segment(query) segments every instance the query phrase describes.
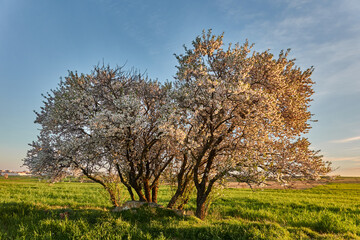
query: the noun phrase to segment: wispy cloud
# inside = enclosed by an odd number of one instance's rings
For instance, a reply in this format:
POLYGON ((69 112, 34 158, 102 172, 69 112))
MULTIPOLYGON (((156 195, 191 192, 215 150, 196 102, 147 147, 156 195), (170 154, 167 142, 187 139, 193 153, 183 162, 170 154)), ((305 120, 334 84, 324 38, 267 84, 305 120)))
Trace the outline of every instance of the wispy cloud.
POLYGON ((360 156, 356 156, 354 157, 324 157, 324 160, 327 161, 335 162, 336 161, 347 161, 360 162, 360 156))
POLYGON ((330 175, 352 176, 359 176, 360 170, 359 172, 360 166, 360 156, 355 156, 351 157, 325 157, 324 160, 332 162, 332 167, 334 171, 329 174, 330 175))
POLYGON ((329 97, 333 94, 347 94, 351 93, 356 94, 360 91, 360 81, 357 73, 360 66, 360 28, 356 23, 360 21, 360 16, 358 13, 360 6, 359 1, 347 0, 342 0, 340 5, 337 0, 302 1, 278 0, 273 1, 265 7, 258 7, 261 5, 252 5, 248 8, 242 4, 236 4, 234 0, 226 0, 224 5, 222 0, 219 6, 226 16, 241 24, 247 21, 243 13, 246 12, 246 16, 252 16, 262 15, 262 17, 255 17, 250 24, 243 25, 241 34, 245 34, 251 41, 255 41, 256 50, 266 49, 270 48, 275 54, 280 49, 285 48, 292 48, 294 56, 299 60, 296 63, 302 67, 309 67, 313 64, 315 68, 314 79, 321 87, 322 97, 329 97), (268 15, 267 8, 274 10, 274 18, 268 15))
POLYGON ((337 175, 353 177, 354 176, 359 176, 360 168, 360 167, 343 168, 341 167, 335 170, 335 171, 330 173, 329 175, 337 175))
POLYGON ((358 137, 345 138, 345 139, 334 140, 331 142, 336 143, 346 143, 355 141, 359 141, 360 140, 360 136, 356 136, 358 137))

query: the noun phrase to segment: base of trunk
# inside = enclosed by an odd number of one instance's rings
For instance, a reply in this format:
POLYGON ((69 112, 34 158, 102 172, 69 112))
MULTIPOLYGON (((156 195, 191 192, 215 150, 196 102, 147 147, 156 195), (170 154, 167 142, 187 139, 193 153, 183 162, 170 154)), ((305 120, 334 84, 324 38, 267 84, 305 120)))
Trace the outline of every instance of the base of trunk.
POLYGON ((206 199, 204 200, 197 200, 197 206, 195 214, 195 216, 202 220, 204 220, 206 216, 207 212, 207 208, 206 199))

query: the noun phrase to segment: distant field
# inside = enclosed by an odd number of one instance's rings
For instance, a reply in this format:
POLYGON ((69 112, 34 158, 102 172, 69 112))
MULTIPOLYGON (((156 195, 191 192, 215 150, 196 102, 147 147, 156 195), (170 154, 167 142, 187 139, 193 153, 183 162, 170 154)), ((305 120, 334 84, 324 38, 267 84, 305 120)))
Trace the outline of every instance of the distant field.
MULTIPOLYGON (((111 213, 111 205, 107 195, 99 185, 94 183, 64 182, 51 185, 45 182, 39 182, 36 178, 12 177, 6 180, 0 176, 0 239, 360 239, 360 178, 343 178, 337 182, 306 189, 267 189, 254 191, 244 188, 230 188, 219 191, 211 207, 209 215, 205 221, 201 221, 192 216, 182 217, 177 216, 171 211, 164 209, 151 209, 145 208, 134 211, 129 210, 119 213, 111 213), (69 212, 69 217, 63 217, 63 212, 69 212)), ((169 187, 163 186, 159 192, 159 203, 164 204, 170 199, 169 187)), ((195 202, 191 201, 187 208, 190 214, 195 208, 195 202)))

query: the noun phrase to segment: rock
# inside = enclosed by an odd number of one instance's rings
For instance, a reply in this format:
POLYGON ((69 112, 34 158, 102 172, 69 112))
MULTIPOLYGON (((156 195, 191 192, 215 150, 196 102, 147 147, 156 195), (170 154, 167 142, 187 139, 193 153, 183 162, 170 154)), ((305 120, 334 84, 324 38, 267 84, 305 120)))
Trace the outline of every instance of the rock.
MULTIPOLYGON (((127 201, 121 206, 116 207, 111 211, 115 212, 119 212, 127 210, 134 211, 138 208, 144 206, 152 208, 165 208, 161 205, 151 202, 132 201, 127 201)), ((166 210, 174 212, 175 214, 176 215, 180 217, 191 216, 186 213, 188 212, 184 210, 172 209, 166 208, 166 210)))
POLYGON ((121 206, 116 207, 111 211, 116 212, 118 212, 131 209, 138 208, 139 208, 144 205, 149 207, 156 208, 162 208, 162 206, 158 204, 150 202, 132 201, 127 201, 121 206))
POLYGON ((181 217, 186 216, 186 211, 184 210, 172 209, 172 210, 176 215, 181 217))
POLYGON ((64 212, 59 214, 59 215, 61 219, 65 219, 69 217, 70 213, 67 211, 64 212))

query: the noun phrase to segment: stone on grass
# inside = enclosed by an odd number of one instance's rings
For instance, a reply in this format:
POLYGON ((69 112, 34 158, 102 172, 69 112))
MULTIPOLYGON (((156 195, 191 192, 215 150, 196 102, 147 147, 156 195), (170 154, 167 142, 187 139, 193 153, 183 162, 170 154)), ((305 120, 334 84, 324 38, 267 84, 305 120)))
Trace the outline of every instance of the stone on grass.
POLYGON ((139 208, 143 206, 144 205, 153 208, 162 208, 162 205, 161 205, 154 203, 150 202, 132 201, 127 201, 121 206, 116 207, 111 211, 116 212, 120 212, 126 210, 132 209, 135 208, 139 208))

